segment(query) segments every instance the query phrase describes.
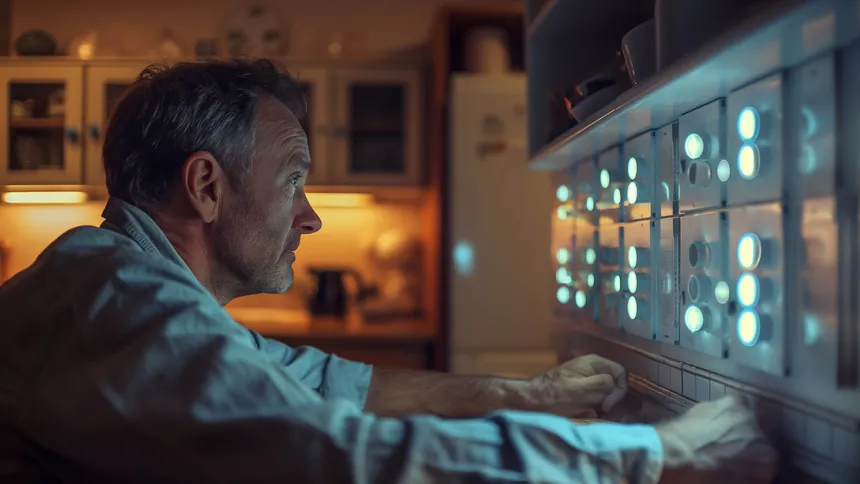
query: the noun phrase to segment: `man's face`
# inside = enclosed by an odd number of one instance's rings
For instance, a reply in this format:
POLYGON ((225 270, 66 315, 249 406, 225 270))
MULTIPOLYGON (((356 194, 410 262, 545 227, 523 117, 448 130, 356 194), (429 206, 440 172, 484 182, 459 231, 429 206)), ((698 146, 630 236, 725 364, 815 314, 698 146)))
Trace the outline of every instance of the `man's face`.
POLYGON ((271 98, 264 98, 258 103, 254 142, 255 148, 250 160, 251 170, 241 184, 235 183, 229 188, 219 213, 219 223, 213 225, 213 244, 220 264, 239 287, 235 287, 237 295, 263 293, 281 293, 287 290, 293 281, 293 264, 301 235, 317 232, 321 227, 321 220, 310 205, 305 192, 305 185, 310 163, 307 137, 298 120, 285 105, 271 98))

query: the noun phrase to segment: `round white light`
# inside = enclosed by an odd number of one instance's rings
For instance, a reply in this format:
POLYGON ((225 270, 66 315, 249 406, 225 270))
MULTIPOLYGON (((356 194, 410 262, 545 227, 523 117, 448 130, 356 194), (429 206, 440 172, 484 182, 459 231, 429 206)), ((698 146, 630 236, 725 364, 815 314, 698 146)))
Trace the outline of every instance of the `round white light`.
POLYGON ((701 158, 705 151, 704 140, 698 133, 691 133, 686 138, 684 144, 685 153, 690 159, 695 160, 701 158))
POLYGON ((627 311, 629 319, 634 320, 637 318, 638 312, 638 303, 635 297, 629 297, 627 304, 627 311))
POLYGON ((619 205, 617 204, 621 204, 622 199, 621 195, 621 191, 619 188, 615 188, 613 192, 613 203, 619 205))
POLYGON ((586 294, 582 291, 577 291, 575 295, 575 303, 578 308, 582 308, 586 305, 587 301, 587 298, 586 294))
POLYGON ((636 272, 631 271, 628 275, 628 290, 632 293, 636 293, 638 286, 638 276, 636 272))
POLYGON ((760 319, 757 313, 753 310, 745 309, 739 315, 737 319, 737 332, 740 342, 745 346, 753 346, 758 342, 761 332, 761 328, 760 319))
POLYGON ((717 173, 718 179, 722 182, 726 182, 729 178, 731 173, 731 169, 730 164, 727 159, 723 159, 718 162, 717 173))
POLYGON ((635 180, 637 176, 638 172, 638 160, 634 157, 630 157, 627 164, 627 173, 630 180, 635 180))
POLYGON ((752 233, 747 233, 740 236, 737 246, 737 259, 738 263, 742 269, 747 270, 753 269, 759 264, 761 256, 761 242, 758 236, 752 233))
POLYGON ((556 296, 559 303, 563 304, 567 304, 570 300, 570 291, 568 287, 564 286, 558 288, 556 296))
POLYGON ((632 269, 634 269, 641 265, 648 265, 647 257, 647 253, 645 249, 634 247, 636 246, 631 246, 628 250, 627 256, 628 262, 628 266, 632 269))
POLYGON ((760 160, 759 151, 757 146, 745 144, 739 149, 737 157, 737 166, 739 174, 744 180, 752 180, 758 175, 760 167, 760 160))
POLYGON ((565 248, 561 248, 557 250, 556 255, 557 262, 562 265, 567 264, 570 258, 570 252, 565 248))
POLYGON ((586 278, 586 280, 588 287, 593 287, 595 283, 595 278, 594 274, 589 273, 586 278))
POLYGON ((737 293, 738 301, 744 308, 751 308, 755 306, 759 300, 760 288, 758 277, 750 273, 744 273, 739 278, 737 284, 737 293))
POLYGON ((753 141, 758 137, 760 126, 760 120, 759 115, 756 109, 750 106, 742 108, 737 119, 737 131, 742 141, 753 141))
POLYGON ((615 275, 613 279, 613 288, 616 292, 620 292, 621 290, 621 276, 619 275, 615 275))
POLYGON ((633 204, 637 203, 638 197, 638 188, 636 182, 630 182, 627 187, 627 199, 628 203, 633 204))
POLYGON ((557 269, 556 273, 556 277, 557 283, 562 284, 572 284, 572 278, 568 270, 562 267, 557 269))
POLYGON ((557 188, 556 194, 557 198, 561 202, 565 202, 569 200, 570 196, 570 189, 566 185, 562 185, 557 188))
POLYGON ((714 291, 714 296, 718 303, 722 304, 726 304, 730 296, 730 289, 728 284, 724 281, 721 281, 716 284, 714 291))
POLYGON ((587 264, 594 264, 596 260, 596 251, 592 248, 588 248, 586 251, 585 255, 585 259, 587 264))
POLYGON ((705 324, 705 317, 701 309, 696 306, 689 306, 686 310, 684 316, 684 322, 686 327, 693 333, 695 333, 702 330, 705 324))
POLYGON ((600 183, 603 188, 608 188, 610 184, 611 181, 609 172, 605 169, 603 169, 600 173, 600 183))
POLYGON ((568 215, 568 212, 564 206, 559 206, 557 209, 557 218, 562 221, 567 219, 568 215))
POLYGON ((587 211, 593 211, 594 209, 594 201, 593 197, 588 197, 586 200, 586 207, 587 211))

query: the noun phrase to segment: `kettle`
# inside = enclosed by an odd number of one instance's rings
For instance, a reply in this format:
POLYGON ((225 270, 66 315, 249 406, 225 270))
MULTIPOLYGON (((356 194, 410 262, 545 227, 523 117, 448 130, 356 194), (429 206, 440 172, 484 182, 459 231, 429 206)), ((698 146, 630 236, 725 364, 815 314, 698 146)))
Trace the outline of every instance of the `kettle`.
POLYGON ((352 277, 358 288, 355 298, 356 302, 360 302, 374 292, 372 288, 366 287, 357 271, 349 268, 312 268, 308 271, 316 280, 316 288, 309 297, 309 309, 311 314, 317 316, 332 316, 341 318, 346 315, 348 295, 344 280, 347 275, 352 277))

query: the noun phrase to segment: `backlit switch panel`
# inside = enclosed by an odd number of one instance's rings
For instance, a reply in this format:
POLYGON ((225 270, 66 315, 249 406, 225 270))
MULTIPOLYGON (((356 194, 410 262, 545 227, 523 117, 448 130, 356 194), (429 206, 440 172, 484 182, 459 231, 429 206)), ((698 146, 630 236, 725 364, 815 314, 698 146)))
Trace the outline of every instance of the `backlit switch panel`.
POLYGON ((723 196, 723 183, 728 179, 730 171, 726 158, 725 135, 725 102, 720 99, 679 117, 679 144, 678 189, 679 209, 682 213, 706 209, 714 209, 722 206, 723 196))
POLYGON ((624 301, 623 294, 624 276, 622 254, 621 228, 616 225, 600 226, 599 233, 598 267, 599 273, 600 301, 598 320, 602 326, 621 328, 621 311, 624 301))
POLYGON ((572 300, 574 292, 577 288, 572 273, 572 255, 576 250, 576 225, 580 216, 574 208, 575 193, 572 187, 576 187, 569 172, 558 172, 553 177, 556 194, 552 217, 552 252, 551 256, 554 260, 556 289, 554 301, 554 313, 563 315, 572 313, 572 300))
POLYGON ((623 229, 625 246, 624 277, 622 282, 625 292, 624 331, 645 338, 652 339, 654 332, 652 326, 654 319, 653 283, 652 270, 654 258, 652 249, 650 224, 647 220, 626 224, 623 229))
POLYGON ((652 217, 652 205, 655 177, 655 156, 654 137, 653 133, 648 132, 626 142, 623 151, 623 160, 625 176, 625 185, 622 196, 625 207, 625 214, 626 220, 632 221, 648 219, 652 217))
POLYGON ((681 309, 682 321, 680 342, 682 346, 716 357, 723 357, 726 350, 726 309, 731 291, 728 273, 728 228, 725 212, 691 215, 680 219, 680 257, 681 309))
POLYGON ((762 80, 741 89, 729 95, 727 101, 727 112, 730 128, 728 139, 728 150, 729 160, 733 161, 728 183, 727 198, 728 205, 739 205, 754 202, 780 201, 783 188, 783 169, 784 163, 782 143, 782 90, 783 86, 782 75, 778 74, 762 80))
POLYGON ((598 207, 601 217, 616 224, 622 220, 624 203, 626 196, 628 176, 626 166, 622 167, 621 151, 618 147, 602 153, 598 158, 598 179, 600 196, 598 202, 598 207))
POLYGON ((781 375, 786 372, 785 349, 786 336, 783 306, 785 296, 783 259, 785 250, 782 227, 782 212, 779 204, 769 204, 730 210, 728 215, 730 252, 729 265, 730 306, 728 315, 732 329, 728 333, 730 359, 740 364, 768 372, 781 375))

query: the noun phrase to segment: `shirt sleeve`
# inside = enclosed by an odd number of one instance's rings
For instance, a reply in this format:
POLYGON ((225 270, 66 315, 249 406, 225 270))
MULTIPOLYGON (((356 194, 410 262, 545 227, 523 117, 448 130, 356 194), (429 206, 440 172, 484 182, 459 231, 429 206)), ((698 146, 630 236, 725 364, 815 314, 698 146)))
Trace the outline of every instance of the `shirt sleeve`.
POLYGON ((372 367, 363 363, 347 360, 311 347, 302 347, 292 348, 276 340, 264 337, 251 330, 252 335, 259 346, 271 360, 285 368, 287 372, 312 388, 325 399, 341 398, 351 401, 360 408, 364 407, 372 375, 372 367))
POLYGON ((62 480, 120 482, 193 482, 252 483, 317 482, 394 483, 431 482, 653 483, 659 478, 662 450, 655 429, 646 426, 603 424, 577 426, 562 418, 533 413, 501 412, 482 419, 446 420, 426 415, 394 420, 363 413, 355 402, 342 398, 324 399, 300 379, 302 371, 275 363, 260 350, 250 334, 234 323, 220 307, 209 303, 201 289, 174 268, 150 261, 145 265, 125 263, 107 283, 82 282, 74 289, 76 302, 52 352, 46 353, 43 369, 20 404, 15 429, 40 450, 52 472, 62 480))

